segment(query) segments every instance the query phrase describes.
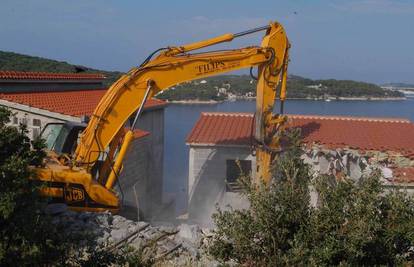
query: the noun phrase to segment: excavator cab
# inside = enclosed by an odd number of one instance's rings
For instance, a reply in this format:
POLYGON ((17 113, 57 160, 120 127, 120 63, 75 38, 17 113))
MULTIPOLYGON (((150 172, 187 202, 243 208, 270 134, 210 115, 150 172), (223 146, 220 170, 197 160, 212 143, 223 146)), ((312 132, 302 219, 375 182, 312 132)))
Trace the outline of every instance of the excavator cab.
POLYGON ((71 155, 75 150, 77 146, 79 137, 82 132, 86 128, 86 124, 73 122, 57 123, 48 123, 44 128, 41 133, 41 138, 46 141, 47 150, 52 151, 58 154, 67 154, 71 155))

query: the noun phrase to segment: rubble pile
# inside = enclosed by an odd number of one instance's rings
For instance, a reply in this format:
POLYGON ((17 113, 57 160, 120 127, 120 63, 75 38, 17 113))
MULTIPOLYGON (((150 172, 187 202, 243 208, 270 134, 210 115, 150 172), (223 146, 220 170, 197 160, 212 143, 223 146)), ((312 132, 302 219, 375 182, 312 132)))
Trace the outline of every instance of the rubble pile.
POLYGON ((161 262, 167 266, 215 266, 219 264, 207 256, 206 251, 206 247, 209 240, 212 236, 211 229, 203 229, 196 225, 182 224, 175 226, 173 224, 153 225, 147 222, 139 221, 133 221, 119 215, 113 215, 109 212, 98 213, 84 212, 75 212, 68 210, 64 204, 54 204, 48 206, 47 213, 54 215, 54 222, 64 224, 67 231, 88 231, 93 234, 99 246, 109 250, 113 250, 120 249, 127 246, 140 250, 151 257, 157 262, 161 262))
POLYGON ((329 149, 322 146, 315 145, 310 148, 305 149, 305 153, 301 156, 304 162, 310 164, 315 174, 329 174, 337 176, 335 177, 346 176, 356 181, 359 180, 362 176, 370 174, 373 170, 377 169, 381 170, 384 183, 391 183, 395 181, 397 170, 403 168, 414 167, 414 160, 399 153, 375 151, 366 151, 364 152, 348 148, 333 149, 329 149))

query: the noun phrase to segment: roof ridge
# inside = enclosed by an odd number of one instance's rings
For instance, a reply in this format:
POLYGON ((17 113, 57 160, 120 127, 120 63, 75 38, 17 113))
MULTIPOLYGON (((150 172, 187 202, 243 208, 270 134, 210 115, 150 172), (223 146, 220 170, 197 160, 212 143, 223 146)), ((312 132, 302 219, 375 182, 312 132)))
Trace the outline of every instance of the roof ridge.
POLYGON ((14 71, 1 71, 0 69, 0 79, 43 79, 47 80, 52 79, 104 79, 107 77, 101 73, 62 73, 40 72, 36 72, 14 71))
POLYGON ((384 118, 378 117, 380 118, 372 117, 366 117, 350 116, 334 115, 336 116, 328 115, 329 116, 323 115, 311 115, 291 114, 287 114, 288 118, 295 119, 309 119, 328 120, 353 121, 374 122, 380 122, 401 123, 410 123, 412 122, 408 119, 402 118, 384 118))
MULTIPOLYGON (((397 118, 369 117, 348 116, 336 115, 313 115, 291 114, 286 114, 287 117, 293 119, 305 119, 332 120, 351 121, 374 122, 378 122, 401 123, 411 123, 410 119, 402 118, 397 118)), ((242 116, 253 117, 253 113, 243 112, 202 112, 201 114, 204 116, 242 116)))
POLYGON ((243 112, 201 112, 201 115, 204 116, 230 116, 247 117, 253 117, 253 113, 243 112))

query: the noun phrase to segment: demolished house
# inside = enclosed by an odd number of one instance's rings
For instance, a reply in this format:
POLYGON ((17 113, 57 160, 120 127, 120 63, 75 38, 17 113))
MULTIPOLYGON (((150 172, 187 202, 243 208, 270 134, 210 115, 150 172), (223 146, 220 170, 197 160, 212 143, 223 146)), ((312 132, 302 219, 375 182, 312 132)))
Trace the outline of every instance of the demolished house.
MULTIPOLYGON (((385 187, 404 186, 410 193, 414 192, 414 130, 414 124, 406 119, 329 116, 288 115, 287 126, 301 129, 305 152, 302 156, 305 162, 310 164, 315 174, 332 174, 339 178, 346 176, 356 180, 376 169, 381 170, 383 183, 385 187)), ((223 206, 230 204, 235 208, 244 207, 245 202, 237 192, 236 179, 242 173, 254 175, 256 167, 252 149, 254 142, 254 118, 252 113, 202 113, 199 119, 188 136, 187 143, 190 147, 189 158, 188 205, 190 218, 197 221, 203 221, 209 218, 214 211, 217 203, 223 206)))

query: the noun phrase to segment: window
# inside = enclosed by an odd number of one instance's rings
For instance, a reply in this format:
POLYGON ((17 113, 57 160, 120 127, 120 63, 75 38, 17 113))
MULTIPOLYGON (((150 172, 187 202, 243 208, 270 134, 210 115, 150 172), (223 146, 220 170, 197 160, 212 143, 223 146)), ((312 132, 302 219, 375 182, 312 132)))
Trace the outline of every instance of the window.
POLYGON ((40 127, 41 125, 41 120, 39 119, 33 119, 32 124, 33 126, 37 126, 40 127))
POLYGON ((40 135, 40 128, 32 128, 32 140, 33 140, 39 137, 40 135))
POLYGON ((243 175, 250 175, 251 173, 251 161, 249 160, 227 160, 226 163, 226 191, 236 191, 240 189, 240 188, 237 182, 238 178, 243 175))
POLYGON ((69 133, 67 129, 63 127, 63 124, 59 123, 51 123, 46 125, 43 132, 41 137, 46 140, 46 146, 48 150, 50 150, 61 151, 64 141, 69 133))
POLYGON ((24 117, 20 119, 20 123, 24 125, 27 125, 27 119, 28 118, 24 117))

